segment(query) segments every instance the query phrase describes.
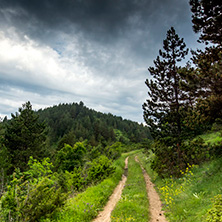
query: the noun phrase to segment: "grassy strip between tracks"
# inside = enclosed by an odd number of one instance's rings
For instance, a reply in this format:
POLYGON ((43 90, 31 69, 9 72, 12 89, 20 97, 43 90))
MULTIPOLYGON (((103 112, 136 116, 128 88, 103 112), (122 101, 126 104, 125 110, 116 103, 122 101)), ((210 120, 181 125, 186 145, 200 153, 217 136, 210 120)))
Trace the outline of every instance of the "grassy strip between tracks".
POLYGON ((127 221, 147 222, 149 218, 149 206, 146 189, 146 186, 142 171, 140 165, 134 160, 134 156, 129 157, 128 168, 128 176, 127 181, 120 200, 113 211, 111 217, 111 221, 114 222, 129 222, 127 221))

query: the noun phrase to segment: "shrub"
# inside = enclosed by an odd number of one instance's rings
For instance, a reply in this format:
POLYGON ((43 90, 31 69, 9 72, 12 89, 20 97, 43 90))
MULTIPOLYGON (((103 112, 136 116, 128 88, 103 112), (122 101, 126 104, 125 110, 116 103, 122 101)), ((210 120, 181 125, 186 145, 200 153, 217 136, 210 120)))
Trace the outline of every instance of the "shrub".
POLYGON ((222 220, 222 195, 220 194, 216 196, 215 196, 213 200, 213 205, 211 209, 207 212, 207 216, 206 221, 209 222, 221 222, 222 220))
POLYGON ((112 165, 112 161, 107 158, 106 156, 102 155, 94 160, 88 164, 89 166, 89 168, 87 170, 87 180, 89 183, 92 182, 97 182, 103 179, 104 179, 112 174, 115 170, 115 169, 112 165))
POLYGON ((58 188, 58 187, 54 181, 53 181, 49 178, 45 177, 44 179, 37 184, 31 187, 31 188, 28 192, 25 199, 22 202, 20 207, 19 208, 23 221, 35 222, 36 221, 43 217, 51 217, 52 213, 61 206, 63 205, 67 197, 67 195, 61 192, 61 188, 58 188))
POLYGON ((204 140, 200 138, 195 139, 191 141, 185 141, 180 144, 175 142, 173 138, 172 139, 168 137, 168 138, 163 139, 155 142, 153 148, 153 152, 155 153, 155 157, 150 167, 157 172, 161 177, 172 175, 179 177, 180 175, 180 171, 184 171, 188 167, 188 163, 192 165, 195 164, 199 164, 210 157, 209 149, 207 147, 204 143, 204 140))
POLYGON ((77 142, 73 147, 69 145, 65 144, 65 146, 59 151, 58 152, 56 156, 55 164, 57 168, 58 169, 64 171, 66 170, 70 172, 76 167, 83 166, 83 159, 84 155, 86 152, 86 148, 83 142, 77 142))
POLYGON ((31 157, 29 163, 30 169, 22 174, 19 170, 15 171, 6 192, 2 195, 0 202, 0 217, 1 221, 39 221, 40 218, 45 217, 50 217, 65 201, 68 194, 61 193, 61 188, 57 182, 55 176, 51 170, 52 165, 49 161, 49 159, 44 159, 41 163, 31 157))

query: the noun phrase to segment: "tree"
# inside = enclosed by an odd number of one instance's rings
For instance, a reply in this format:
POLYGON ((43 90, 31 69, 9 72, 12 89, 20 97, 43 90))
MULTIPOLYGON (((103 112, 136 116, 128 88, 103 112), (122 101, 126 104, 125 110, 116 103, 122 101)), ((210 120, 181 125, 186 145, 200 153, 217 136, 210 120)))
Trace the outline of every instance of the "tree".
POLYGON ((148 93, 149 97, 143 105, 144 115, 144 119, 147 124, 152 132, 154 137, 158 134, 162 133, 163 136, 164 130, 169 136, 169 132, 174 133, 180 136, 181 130, 181 118, 180 109, 187 99, 186 93, 181 90, 179 84, 181 77, 178 71, 181 68, 176 65, 188 54, 188 49, 186 49, 186 45, 184 42, 183 38, 179 38, 173 27, 167 32, 167 38, 163 42, 163 47, 164 51, 159 50, 159 55, 156 60, 154 60, 155 67, 149 67, 148 69, 150 73, 153 78, 150 80, 146 79, 145 83, 149 89, 148 93))
POLYGON ((217 0, 190 0, 191 10, 193 14, 192 16, 193 28, 194 32, 199 33, 197 32, 201 32, 200 40, 206 43, 209 41, 212 43, 221 45, 222 39, 222 5, 221 1, 217 0))
POLYGON ((63 171, 67 171, 66 170, 70 172, 74 170, 74 168, 82 167, 84 163, 84 159, 83 159, 86 152, 86 148, 84 142, 77 142, 73 147, 67 144, 65 144, 63 148, 56 154, 55 163, 56 168, 63 171))
POLYGON ((12 164, 14 168, 18 167, 22 170, 26 169, 26 165, 29 159, 29 156, 33 156, 35 158, 39 158, 43 155, 44 149, 43 151, 44 144, 46 137, 45 124, 38 121, 38 115, 32 110, 32 106, 30 102, 26 102, 28 103, 23 104, 21 108, 18 109, 19 113, 12 114, 12 118, 6 126, 5 139, 4 143, 10 153, 12 164))
MULTIPOLYGON (((198 90, 199 94, 198 93, 199 98, 198 107, 205 107, 203 111, 204 119, 208 119, 210 123, 214 122, 216 118, 222 118, 222 73, 221 69, 222 65, 222 5, 221 1, 215 0, 190 0, 191 10, 193 14, 192 16, 193 28, 196 33, 199 32, 201 33, 200 40, 208 45, 209 41, 212 45, 210 47, 206 47, 205 51, 199 50, 193 52, 193 56, 192 60, 196 67, 195 72, 196 77, 200 83, 200 86, 198 90)), ((200 112, 199 108, 197 111, 200 112)))

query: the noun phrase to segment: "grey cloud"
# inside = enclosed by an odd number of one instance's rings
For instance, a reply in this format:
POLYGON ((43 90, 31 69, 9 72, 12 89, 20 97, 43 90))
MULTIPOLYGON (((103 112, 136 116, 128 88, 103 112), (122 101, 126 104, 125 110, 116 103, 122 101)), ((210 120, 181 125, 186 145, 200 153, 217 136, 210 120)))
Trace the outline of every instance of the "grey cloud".
MULTIPOLYGON (((50 52, 41 59, 37 65, 34 59, 27 56, 28 64, 33 60, 33 70, 26 69, 19 72, 16 68, 20 61, 20 57, 15 61, 6 63, 1 59, 1 70, 7 73, 0 73, 0 84, 1 98, 8 98, 12 103, 14 91, 6 92, 9 87, 22 91, 20 95, 23 100, 29 99, 40 107, 62 102, 77 102, 81 100, 88 106, 100 111, 108 112, 142 122, 142 110, 141 106, 147 95, 147 90, 144 82, 149 76, 147 68, 153 65, 153 61, 156 57, 169 28, 174 26, 180 37, 184 37, 188 47, 195 47, 197 37, 192 33, 191 15, 188 0, 0 0, 0 31, 4 32, 4 36, 12 40, 18 38, 16 41, 12 41, 13 45, 27 45, 25 35, 35 43, 34 49, 50 48, 50 52), (57 65, 65 73, 56 77, 50 72, 45 72, 44 68, 47 57, 52 57, 57 65), (71 78, 70 82, 67 78, 71 78)), ((17 110, 17 103, 10 104, 17 110)))

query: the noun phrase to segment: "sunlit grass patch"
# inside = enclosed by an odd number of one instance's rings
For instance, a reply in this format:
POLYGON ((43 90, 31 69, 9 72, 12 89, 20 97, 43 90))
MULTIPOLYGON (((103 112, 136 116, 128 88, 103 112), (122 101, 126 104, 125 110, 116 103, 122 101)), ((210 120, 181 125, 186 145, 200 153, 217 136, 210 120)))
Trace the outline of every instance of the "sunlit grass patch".
POLYGON ((203 138, 205 142, 205 143, 210 144, 212 144, 222 141, 222 131, 220 131, 216 132, 208 133, 201 135, 201 138, 203 138))

